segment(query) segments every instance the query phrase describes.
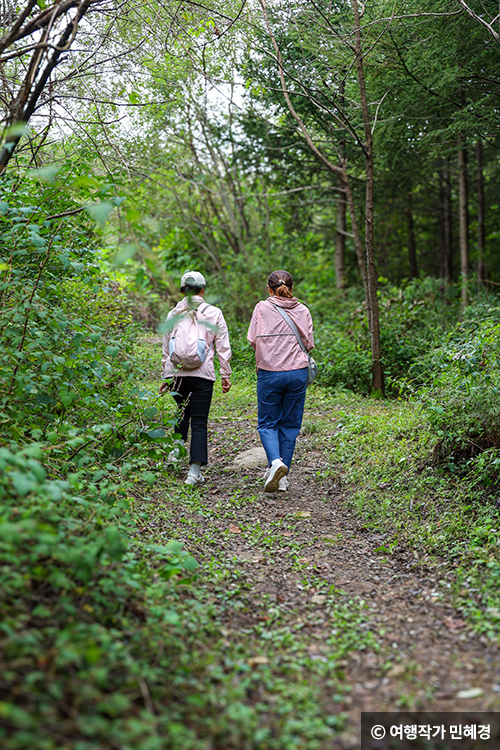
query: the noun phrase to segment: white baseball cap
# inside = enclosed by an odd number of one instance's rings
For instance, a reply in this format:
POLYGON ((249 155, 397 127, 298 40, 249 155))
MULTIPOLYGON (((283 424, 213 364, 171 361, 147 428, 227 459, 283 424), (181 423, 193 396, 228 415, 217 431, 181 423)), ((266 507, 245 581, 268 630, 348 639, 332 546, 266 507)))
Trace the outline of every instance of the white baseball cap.
POLYGON ((181 289, 185 286, 192 287, 206 288, 206 281, 204 277, 200 272, 196 271, 187 271, 182 275, 180 287, 181 289))

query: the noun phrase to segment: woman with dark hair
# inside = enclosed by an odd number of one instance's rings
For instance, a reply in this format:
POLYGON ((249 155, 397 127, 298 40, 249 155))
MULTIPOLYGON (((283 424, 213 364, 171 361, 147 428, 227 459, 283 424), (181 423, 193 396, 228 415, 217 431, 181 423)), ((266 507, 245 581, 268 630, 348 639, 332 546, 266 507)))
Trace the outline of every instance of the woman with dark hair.
MULTIPOLYGON (((184 484, 193 485, 203 484, 205 479, 200 469, 208 463, 207 431, 208 418, 215 379, 214 349, 218 357, 223 393, 227 393, 231 386, 231 350, 227 326, 222 311, 204 300, 206 280, 199 271, 186 271, 181 279, 180 290, 184 297, 167 316, 167 326, 163 338, 163 350, 162 369, 164 381, 160 386, 160 394, 173 389, 175 400, 179 406, 178 422, 174 431, 181 435, 182 444, 186 442, 189 429, 191 425, 190 468, 184 484), (182 322, 193 326, 192 330, 195 336, 203 334, 200 338, 194 340, 195 349, 190 353, 190 340, 182 322)), ((172 461, 178 461, 178 451, 175 447, 168 457, 172 461)))
POLYGON ((297 300, 293 293, 293 278, 286 270, 278 270, 269 275, 267 282, 269 297, 257 304, 253 312, 247 337, 256 354, 258 411, 258 431, 268 459, 268 467, 264 488, 266 492, 286 491, 288 487, 288 475, 295 447, 296 439, 300 431, 303 415, 308 374, 308 357, 299 344, 295 334, 285 319, 287 315, 297 328, 308 353, 314 347, 312 318, 308 308, 297 300), (285 311, 285 317, 279 310, 285 311))

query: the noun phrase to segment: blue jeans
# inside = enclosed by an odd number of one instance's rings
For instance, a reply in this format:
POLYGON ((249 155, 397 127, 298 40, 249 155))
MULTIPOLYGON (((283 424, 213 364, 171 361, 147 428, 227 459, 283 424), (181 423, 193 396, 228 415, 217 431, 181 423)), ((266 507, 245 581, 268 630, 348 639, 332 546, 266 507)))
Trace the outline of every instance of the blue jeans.
POLYGON ((295 448, 296 439, 300 431, 303 416, 307 382, 307 367, 301 369, 275 372, 259 369, 257 373, 258 423, 258 431, 270 465, 276 458, 281 458, 289 469, 295 448))

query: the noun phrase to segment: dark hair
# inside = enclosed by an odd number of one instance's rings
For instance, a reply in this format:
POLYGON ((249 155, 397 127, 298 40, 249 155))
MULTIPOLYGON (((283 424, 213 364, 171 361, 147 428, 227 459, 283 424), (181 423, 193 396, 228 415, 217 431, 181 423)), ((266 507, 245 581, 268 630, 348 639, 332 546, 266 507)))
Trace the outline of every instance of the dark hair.
POLYGON ((272 272, 269 276, 267 282, 269 287, 274 291, 277 296, 288 298, 292 298, 293 296, 292 290, 293 286, 293 280, 291 274, 284 270, 278 270, 272 272))
POLYGON ((180 290, 182 294, 192 294, 199 295, 200 291, 205 288, 203 287, 197 287, 189 285, 183 285, 180 290))

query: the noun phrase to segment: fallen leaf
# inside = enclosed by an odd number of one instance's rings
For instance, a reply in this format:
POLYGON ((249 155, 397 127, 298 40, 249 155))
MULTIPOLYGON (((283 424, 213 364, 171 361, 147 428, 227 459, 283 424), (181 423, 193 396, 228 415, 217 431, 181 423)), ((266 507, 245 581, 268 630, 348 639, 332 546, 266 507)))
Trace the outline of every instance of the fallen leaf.
POLYGON ((292 533, 288 531, 284 532, 283 531, 283 536, 287 537, 291 537, 292 535, 292 533))
POLYGON ((318 604, 320 605, 325 603, 327 599, 326 595, 318 594, 312 597, 310 601, 314 604, 318 604))
POLYGON ((247 660, 247 663, 251 666, 264 665, 269 663, 269 659, 267 657, 263 656, 257 656, 251 658, 247 660))
POLYGON ((480 688, 472 688, 459 691, 456 696, 459 699, 470 699, 482 696, 484 694, 484 690, 480 688))
POLYGON ((305 557, 301 557, 300 559, 299 557, 299 562, 307 564, 307 563, 311 562, 311 558, 305 557))
POLYGON ((462 619, 450 617, 445 617, 443 621, 446 626, 450 629, 454 630, 462 628, 466 625, 466 622, 462 619))
POLYGON ((310 518, 311 516, 311 512, 305 511, 300 511, 296 513, 293 515, 297 518, 310 518))
POLYGON ((236 525, 232 523, 230 523, 229 528, 230 533, 239 534, 241 533, 241 529, 236 525))

